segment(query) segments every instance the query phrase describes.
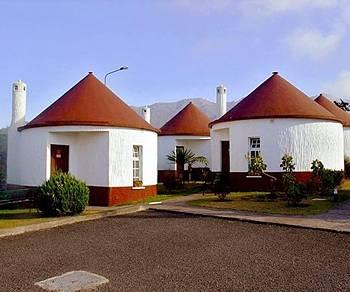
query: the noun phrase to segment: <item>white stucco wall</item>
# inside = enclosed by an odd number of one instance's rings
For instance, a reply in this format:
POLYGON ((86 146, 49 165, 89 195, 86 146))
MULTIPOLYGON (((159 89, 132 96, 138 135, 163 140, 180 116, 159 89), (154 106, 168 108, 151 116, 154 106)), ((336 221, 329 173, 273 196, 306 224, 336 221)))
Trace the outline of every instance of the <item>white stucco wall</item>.
POLYGON ((19 179, 18 175, 19 171, 19 161, 18 156, 19 150, 19 145, 21 144, 20 139, 21 137, 17 130, 17 127, 13 127, 11 126, 8 130, 8 134, 7 165, 7 182, 10 184, 15 184, 19 179))
MULTIPOLYGON (((188 149, 191 149, 193 153, 197 156, 204 156, 209 160, 209 166, 211 162, 210 151, 210 137, 202 136, 179 136, 176 135, 172 136, 158 136, 158 170, 176 170, 176 164, 171 163, 168 161, 166 156, 171 152, 175 150, 177 146, 183 146, 188 149)), ((203 165, 192 165, 195 167, 203 165)))
POLYGON ((350 127, 344 127, 344 156, 350 158, 350 127))
POLYGON ((133 145, 142 146, 142 180, 144 186, 153 185, 157 185, 157 133, 149 131, 126 129, 112 129, 109 134, 109 138, 110 142, 109 147, 110 162, 109 171, 109 182, 110 186, 132 186, 133 182, 133 170, 132 157, 133 145))
POLYGON ((211 170, 214 171, 221 171, 221 141, 229 141, 229 129, 227 128, 220 128, 215 125, 214 126, 210 131, 211 135, 210 151, 211 153, 211 170))
POLYGON ((148 131, 120 128, 115 128, 84 126, 63 126, 61 127, 48 127, 27 129, 21 132, 14 131, 15 138, 9 141, 9 147, 17 151, 16 155, 12 155, 13 151, 9 151, 10 154, 8 168, 9 173, 8 178, 8 183, 29 186, 36 186, 41 184, 50 177, 51 156, 50 152, 51 144, 69 145, 69 172, 85 182, 89 185, 96 186, 132 186, 132 145, 144 145, 144 165, 145 185, 156 184, 157 180, 157 134, 148 131))
POLYGON ((230 152, 230 172, 246 172, 248 169, 248 164, 245 156, 248 152, 248 137, 260 137, 261 141, 261 153, 267 165, 267 171, 276 172, 281 171, 280 165, 282 156, 287 153, 292 156, 296 165, 296 171, 310 171, 311 162, 315 159, 321 160, 326 168, 339 170, 344 169, 344 141, 343 128, 341 124, 336 122, 308 119, 258 119, 254 120, 248 120, 228 122, 214 125, 211 132, 213 144, 211 148, 212 154, 212 158, 216 160, 213 164, 212 171, 221 171, 221 147, 219 147, 220 140, 224 129, 229 130, 230 152))

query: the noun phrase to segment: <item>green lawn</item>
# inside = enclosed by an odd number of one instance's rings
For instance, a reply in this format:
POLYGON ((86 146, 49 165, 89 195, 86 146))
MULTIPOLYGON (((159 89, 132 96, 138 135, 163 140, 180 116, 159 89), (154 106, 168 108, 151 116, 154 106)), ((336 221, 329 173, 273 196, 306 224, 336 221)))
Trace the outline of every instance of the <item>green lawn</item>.
MULTIPOLYGON (((11 209, 1 210, 0 208, 0 229, 9 228, 27 225, 45 222, 57 220, 64 217, 44 217, 39 213, 38 213, 36 209, 11 209)), ((178 197, 181 195, 173 194, 159 194, 156 196, 147 198, 147 199, 126 204, 126 205, 143 203, 144 204, 148 204, 152 202, 156 202, 163 201, 174 198, 178 197)), ((91 209, 83 212, 81 215, 86 216, 94 214, 103 211, 99 209, 95 210, 91 209)))
MULTIPOLYGON (((64 217, 44 217, 34 209, 10 209, 8 210, 0 210, 0 229, 6 228, 10 228, 15 227, 27 225, 39 223, 57 220, 64 217)), ((100 212, 94 210, 83 211, 82 215, 86 216, 100 212)))
POLYGON ((225 201, 220 201, 215 195, 207 195, 202 199, 189 202, 193 206, 207 207, 211 208, 237 210, 272 214, 295 215, 313 215, 323 213, 335 207, 345 201, 350 199, 350 192, 348 187, 350 187, 350 182, 346 182, 346 184, 342 186, 342 190, 339 191, 339 199, 337 203, 331 200, 319 201, 312 200, 311 197, 303 201, 299 206, 295 207, 289 206, 285 200, 269 200, 266 197, 267 193, 248 192, 230 193, 225 201))

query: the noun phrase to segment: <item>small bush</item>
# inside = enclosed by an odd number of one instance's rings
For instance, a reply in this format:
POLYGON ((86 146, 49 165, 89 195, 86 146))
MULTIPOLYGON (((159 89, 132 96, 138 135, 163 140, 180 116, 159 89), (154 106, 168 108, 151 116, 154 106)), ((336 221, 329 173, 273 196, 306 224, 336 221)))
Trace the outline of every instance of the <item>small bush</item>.
POLYGON ((341 183, 343 178, 343 174, 341 171, 337 171, 328 169, 324 169, 320 176, 321 184, 321 194, 327 196, 332 196, 334 195, 334 191, 341 183))
POLYGON ((311 167, 313 174, 311 183, 313 188, 314 193, 326 196, 333 196, 335 188, 337 188, 341 183, 344 176, 344 172, 324 168, 322 162, 318 160, 314 160, 311 167))
POLYGON ((85 183, 80 181, 70 174, 68 173, 56 172, 52 177, 41 186, 35 198, 35 202, 38 209, 46 216, 61 216, 78 214, 83 212, 88 203, 89 197, 89 190, 85 183))
POLYGON ((305 198, 306 198, 306 187, 305 185, 301 183, 297 183, 296 180, 294 173, 295 168, 295 164, 293 161, 293 157, 289 155, 285 154, 282 158, 282 162, 281 162, 280 166, 285 172, 282 177, 283 182, 283 186, 287 197, 288 203, 288 205, 296 206, 297 205, 305 198))
POLYGON ((213 182, 213 191, 216 196, 222 201, 226 199, 227 195, 230 193, 230 189, 228 181, 229 181, 228 178, 227 174, 221 173, 217 173, 213 182))
POLYGON ((288 200, 288 204, 294 206, 298 205, 301 201, 307 197, 306 194, 306 187, 304 184, 300 183, 294 183, 289 185, 286 191, 287 196, 288 200))
POLYGON ((314 176, 320 176, 324 169, 324 165, 323 164, 320 160, 316 159, 317 160, 312 161, 311 168, 313 175, 314 176))
POLYGON ((248 173, 252 175, 260 175, 267 169, 267 165, 265 164, 262 156, 258 155, 258 156, 250 158, 249 169, 248 173))

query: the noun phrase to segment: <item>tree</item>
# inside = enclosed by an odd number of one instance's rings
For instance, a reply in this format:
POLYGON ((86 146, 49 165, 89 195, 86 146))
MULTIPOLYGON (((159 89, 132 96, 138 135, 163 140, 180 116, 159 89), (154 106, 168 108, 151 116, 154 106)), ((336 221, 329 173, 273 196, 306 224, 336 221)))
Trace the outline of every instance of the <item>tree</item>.
POLYGON ((345 111, 350 111, 350 106, 349 102, 345 102, 344 100, 340 99, 340 101, 334 101, 335 104, 340 108, 345 111))
POLYGON ((176 151, 174 150, 167 155, 167 159, 172 163, 176 163, 179 166, 178 173, 181 182, 183 182, 183 173, 185 164, 189 165, 188 166, 189 176, 189 181, 191 181, 191 177, 192 165, 196 163, 204 164, 206 166, 208 165, 208 161, 206 157, 202 156, 196 156, 190 149, 182 148, 178 148, 176 151))

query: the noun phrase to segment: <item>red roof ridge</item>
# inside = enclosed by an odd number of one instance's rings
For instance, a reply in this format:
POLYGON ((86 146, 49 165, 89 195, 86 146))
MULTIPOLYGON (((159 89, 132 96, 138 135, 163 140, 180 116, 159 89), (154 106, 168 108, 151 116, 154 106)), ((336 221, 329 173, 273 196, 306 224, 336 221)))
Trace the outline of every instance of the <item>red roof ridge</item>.
POLYGON ((191 101, 181 110, 173 117, 162 126, 160 130, 160 136, 179 135, 206 136, 210 136, 210 132, 208 124, 210 123, 209 118, 191 101))
POLYGON ((305 94, 278 74, 274 72, 272 76, 271 76, 261 84, 224 115, 220 118, 210 123, 211 126, 217 123, 251 119, 276 118, 296 118, 315 119, 340 121, 341 120, 312 100, 305 94))
POLYGON ((102 126, 119 127, 141 129, 159 132, 159 130, 155 128, 148 123, 106 86, 94 76, 91 71, 86 76, 26 125, 20 128, 21 130, 25 129, 38 127, 78 125, 87 126, 102 126))
POLYGON ((315 100, 315 101, 342 121, 344 127, 350 127, 350 114, 338 107, 335 103, 328 99, 325 95, 321 93, 315 100))

